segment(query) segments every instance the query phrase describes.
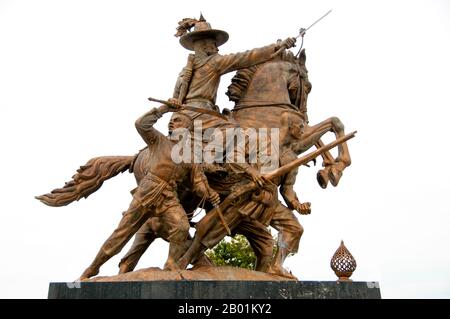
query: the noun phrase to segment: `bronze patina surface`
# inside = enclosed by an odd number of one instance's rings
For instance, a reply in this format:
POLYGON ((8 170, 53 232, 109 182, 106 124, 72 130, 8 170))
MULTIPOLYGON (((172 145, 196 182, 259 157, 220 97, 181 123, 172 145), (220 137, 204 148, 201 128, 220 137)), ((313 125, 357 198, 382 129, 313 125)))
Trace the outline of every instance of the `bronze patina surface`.
MULTIPOLYGON (((307 112, 307 102, 311 87, 306 66, 306 54, 304 48, 296 55, 287 50, 296 44, 296 38, 276 41, 260 48, 224 55, 218 53, 218 47, 228 41, 228 34, 224 31, 216 29, 202 16, 198 19, 186 18, 179 22, 176 35, 183 47, 194 52, 188 55, 187 63, 177 78, 173 96, 158 107, 153 108, 136 120, 135 127, 147 146, 132 156, 106 156, 89 159, 65 185, 37 198, 48 206, 63 206, 88 196, 99 189, 103 182, 127 170, 135 175, 137 186, 132 192, 133 198, 116 228, 102 246, 93 261, 80 276, 79 280, 86 280, 98 274, 101 266, 117 253, 135 236, 132 247, 121 260, 119 272, 130 277, 141 256, 157 237, 169 242, 169 251, 164 270, 186 274, 189 263, 196 266, 195 279, 201 274, 201 267, 207 267, 206 277, 217 278, 223 272, 211 270, 212 264, 204 254, 205 249, 211 248, 227 235, 242 234, 247 238, 257 257, 256 270, 265 273, 274 280, 296 278, 282 266, 288 254, 297 252, 303 229, 294 212, 304 215, 311 214, 311 203, 304 200, 294 190, 299 167, 322 156, 324 166, 317 173, 317 181, 323 189, 330 183, 337 187, 344 171, 351 163, 347 142, 355 133, 345 135, 344 126, 337 117, 331 117, 314 125, 310 123, 307 112), (237 70, 226 94, 235 104, 233 109, 220 111, 216 101, 221 76, 237 70), (271 132, 265 135, 257 135, 256 141, 246 137, 241 147, 234 147, 235 138, 222 140, 231 130, 248 132, 271 132), (160 132, 153 126, 164 113, 172 113, 167 135, 160 132), (191 160, 180 160, 177 152, 181 144, 179 131, 184 133, 184 145, 194 145, 193 150, 183 154, 191 160), (195 226, 195 234, 192 238, 189 233, 194 212, 203 208, 207 213, 195 226), (329 131, 337 137, 334 144, 325 145, 320 138, 329 131), (278 231, 277 250, 273 256, 273 241, 269 225, 278 231), (214 150, 212 160, 195 160, 196 156, 209 152, 212 144, 214 150), (338 154, 335 158, 329 151, 336 145, 338 154), (304 155, 313 145, 317 151, 304 155), (283 203, 278 197, 278 190, 282 196, 283 203), (266 166, 270 158, 272 167, 266 166)), ((245 272, 245 278, 249 280, 251 272, 245 272)))

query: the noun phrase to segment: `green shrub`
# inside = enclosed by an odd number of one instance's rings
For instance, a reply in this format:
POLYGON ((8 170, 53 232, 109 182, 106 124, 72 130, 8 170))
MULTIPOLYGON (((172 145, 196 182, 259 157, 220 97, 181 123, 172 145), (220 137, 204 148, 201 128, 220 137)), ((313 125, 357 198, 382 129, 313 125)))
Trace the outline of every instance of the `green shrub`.
POLYGON ((220 242, 213 248, 206 251, 206 255, 213 261, 216 266, 230 266, 244 268, 254 270, 256 262, 256 257, 246 238, 243 236, 238 234, 233 239, 225 238, 220 242))

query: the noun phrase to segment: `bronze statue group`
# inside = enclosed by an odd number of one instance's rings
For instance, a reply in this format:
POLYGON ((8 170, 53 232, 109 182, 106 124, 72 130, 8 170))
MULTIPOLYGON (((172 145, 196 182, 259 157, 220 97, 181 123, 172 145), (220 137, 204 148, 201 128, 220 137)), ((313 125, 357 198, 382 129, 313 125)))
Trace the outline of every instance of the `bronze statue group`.
POLYGON ((337 117, 332 117, 313 126, 309 125, 307 113, 307 96, 311 88, 305 63, 306 57, 304 49, 296 55, 286 49, 296 46, 294 37, 259 48, 233 54, 220 55, 217 48, 228 40, 228 33, 215 29, 201 16, 199 20, 187 18, 179 22, 177 34, 183 47, 195 53, 189 55, 186 66, 179 75, 172 98, 141 116, 135 123, 137 130, 147 146, 134 156, 104 156, 91 159, 77 171, 72 180, 64 186, 36 198, 50 206, 63 206, 87 196, 99 189, 104 181, 126 170, 134 173, 138 185, 132 192, 133 198, 117 227, 101 247, 96 257, 78 279, 85 280, 98 274, 101 265, 120 252, 134 235, 133 245, 120 262, 120 274, 133 271, 141 256, 157 237, 169 241, 169 254, 164 266, 165 271, 185 269, 191 264, 198 267, 213 266, 204 252, 213 247, 228 235, 242 234, 247 238, 257 258, 256 270, 291 278, 296 278, 282 266, 288 254, 297 252, 303 229, 294 213, 307 214, 311 212, 310 203, 300 201, 294 189, 299 165, 308 163, 297 160, 298 156, 313 146, 320 149, 324 167, 317 172, 318 183, 323 189, 330 183, 336 187, 344 169, 352 163, 345 139, 344 126, 337 117), (211 140, 215 140, 215 156, 210 161, 177 159, 174 147, 180 145, 180 136, 191 145, 201 145, 191 151, 194 156, 211 146, 211 140), (257 142, 247 139, 241 147, 234 147, 234 138, 226 140, 219 138, 236 129, 269 130, 276 130, 276 134, 268 134, 257 142), (226 95, 236 104, 232 110, 225 109, 222 113, 215 103, 221 75, 237 70, 226 95), (325 148, 321 138, 327 132, 335 133, 337 140, 338 154, 336 158, 325 148), (167 135, 162 134, 153 125, 167 112, 172 112, 167 135), (195 224, 191 220, 195 211, 201 208, 205 210, 205 216, 195 224), (266 162, 268 154, 272 162, 276 159, 276 170, 268 173, 266 162), (274 244, 269 225, 278 231, 275 256, 273 252, 274 244), (191 238, 189 231, 191 226, 195 226, 195 235, 191 238), (201 134, 188 134, 198 129, 199 122, 201 134), (278 189, 284 200, 284 205, 278 198, 278 189), (244 160, 228 160, 237 157, 244 160))

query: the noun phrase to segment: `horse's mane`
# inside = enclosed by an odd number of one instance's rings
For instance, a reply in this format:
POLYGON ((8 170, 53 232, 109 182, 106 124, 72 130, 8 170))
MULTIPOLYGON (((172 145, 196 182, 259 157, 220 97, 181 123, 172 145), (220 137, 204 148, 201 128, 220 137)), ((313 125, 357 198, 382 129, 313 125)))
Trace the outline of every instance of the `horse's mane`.
MULTIPOLYGON (((248 86, 257 70, 259 69, 262 64, 258 64, 249 68, 239 70, 233 78, 232 77, 231 83, 228 87, 226 94, 229 98, 230 101, 237 103, 247 90, 248 86)), ((305 54, 303 49, 302 53, 299 58, 296 58, 293 53, 289 51, 285 51, 280 54, 281 61, 285 61, 295 63, 301 65, 303 60, 303 67, 304 65, 304 58, 305 54)))
POLYGON ((260 65, 256 65, 249 68, 239 70, 236 74, 232 79, 227 91, 225 94, 229 97, 229 100, 237 103, 240 99, 245 93, 247 89, 249 84, 257 70, 258 70, 260 65))

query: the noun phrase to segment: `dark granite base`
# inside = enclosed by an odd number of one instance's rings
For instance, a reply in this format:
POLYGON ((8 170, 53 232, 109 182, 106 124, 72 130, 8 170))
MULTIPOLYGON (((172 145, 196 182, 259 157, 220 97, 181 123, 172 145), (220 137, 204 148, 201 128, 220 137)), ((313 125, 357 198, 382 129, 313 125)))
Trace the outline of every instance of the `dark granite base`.
POLYGON ((377 282, 346 282, 324 281, 198 281, 132 281, 128 282, 92 282, 70 283, 50 283, 48 298, 53 299, 381 299, 380 289, 377 282))

